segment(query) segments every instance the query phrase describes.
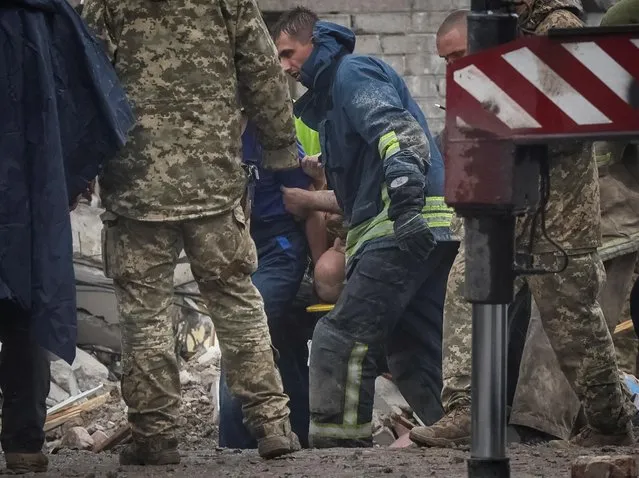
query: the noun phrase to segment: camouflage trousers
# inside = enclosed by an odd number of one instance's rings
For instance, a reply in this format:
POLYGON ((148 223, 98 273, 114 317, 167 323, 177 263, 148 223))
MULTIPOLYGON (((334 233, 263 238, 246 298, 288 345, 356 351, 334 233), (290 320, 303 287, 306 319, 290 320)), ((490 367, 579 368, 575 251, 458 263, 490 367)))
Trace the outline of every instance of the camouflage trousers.
MULTIPOLYGON (((560 368, 558 361, 542 324, 538 308, 534 303, 522 359, 520 373, 511 413, 510 423, 514 425, 524 425, 563 439, 569 439, 572 433, 578 430, 581 402, 560 368)), ((637 252, 607 260, 604 264, 607 278, 600 300, 601 306, 609 328, 612 332, 617 324, 629 318, 628 301, 637 252)), ((634 372, 637 349, 636 338, 632 330, 625 333, 613 335, 614 343, 620 370, 630 373, 634 372)))
POLYGON ((242 403, 246 426, 256 438, 273 434, 282 434, 281 429, 288 424, 288 398, 283 392, 281 377, 276 368, 262 299, 249 277, 257 266, 257 255, 241 206, 219 216, 172 222, 143 222, 116 215, 103 226, 104 271, 114 280, 122 333, 122 396, 129 409, 129 418, 135 440, 145 440, 152 437, 173 437, 178 422, 181 393, 173 330, 174 309, 172 304, 174 273, 179 255, 184 250, 190 262, 192 271, 213 320, 227 374, 227 381, 233 393, 242 403))
MULTIPOLYGON (((604 267, 596 251, 571 255, 567 269, 560 274, 530 276, 525 278, 539 310, 539 318, 555 356, 559 367, 572 389, 583 405, 586 418, 591 425, 603 431, 616 430, 627 422, 629 415, 626 398, 622 390, 614 347, 608 327, 598 300, 605 281, 604 267)), ((470 400, 472 306, 463 299, 464 267, 463 250, 459 254, 450 272, 444 311, 443 346, 443 380, 442 401, 446 411, 470 400)), ((537 381, 547 384, 538 395, 551 389, 553 382, 548 383, 535 355, 535 361, 531 362, 524 353, 522 368, 527 365, 534 367, 537 381)), ((538 255, 536 265, 545 268, 555 268, 561 264, 559 257, 553 254, 538 255)), ((545 403, 557 406, 557 401, 545 395, 545 403)), ((517 393, 513 405, 513 413, 516 409, 517 393)), ((530 339, 530 329, 527 342, 536 345, 530 339)), ((518 288, 524 285, 522 278, 518 284, 518 288)), ((552 434, 559 436, 556 429, 552 434)))

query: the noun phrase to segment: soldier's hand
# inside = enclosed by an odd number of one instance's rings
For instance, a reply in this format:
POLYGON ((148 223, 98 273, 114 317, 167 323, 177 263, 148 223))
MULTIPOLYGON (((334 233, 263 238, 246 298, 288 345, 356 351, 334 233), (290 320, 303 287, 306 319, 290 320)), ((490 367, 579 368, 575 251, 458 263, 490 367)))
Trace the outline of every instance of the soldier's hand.
POLYGON ((400 249, 408 252, 421 261, 425 261, 429 256, 436 244, 435 240, 432 233, 425 220, 420 213, 414 212, 408 212, 399 216, 394 223, 394 230, 396 240, 400 249))
POLYGON ((299 188, 289 188, 282 186, 281 189, 284 205, 287 211, 297 217, 306 218, 309 212, 307 195, 310 191, 299 188))

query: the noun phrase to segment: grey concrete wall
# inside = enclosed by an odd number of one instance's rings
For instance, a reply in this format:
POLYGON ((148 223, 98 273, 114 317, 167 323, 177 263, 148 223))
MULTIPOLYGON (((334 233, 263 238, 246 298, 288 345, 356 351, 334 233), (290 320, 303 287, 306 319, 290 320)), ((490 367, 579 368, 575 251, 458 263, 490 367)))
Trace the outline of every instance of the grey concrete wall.
MULTIPOLYGON (((470 0, 257 0, 260 7, 269 19, 276 18, 276 12, 281 12, 298 5, 306 6, 318 13, 321 18, 352 28, 357 35, 356 52, 370 54, 380 57, 396 69, 404 78, 413 95, 428 118, 431 129, 437 132, 443 125, 443 112, 435 106, 436 103, 445 104, 445 63, 436 55, 435 32, 448 13, 459 8, 469 8, 470 0)), ((603 13, 616 0, 585 0, 584 5, 589 12, 588 24, 597 26, 603 13)), ((303 89, 298 85, 294 92, 297 96, 303 94, 303 89)))
MULTIPOLYGON (((436 55, 435 32, 447 14, 455 9, 468 8, 470 0, 272 0, 258 0, 260 7, 272 19, 271 13, 284 11, 297 5, 303 5, 316 11, 322 18, 348 27, 354 30, 357 35, 356 52, 378 56, 395 68, 397 72, 403 76, 414 97, 421 107, 428 119, 432 130, 439 131, 443 125, 443 112, 433 105, 445 103, 445 63, 436 55)), ((298 95, 302 93, 302 89, 298 87, 296 91, 298 95)))

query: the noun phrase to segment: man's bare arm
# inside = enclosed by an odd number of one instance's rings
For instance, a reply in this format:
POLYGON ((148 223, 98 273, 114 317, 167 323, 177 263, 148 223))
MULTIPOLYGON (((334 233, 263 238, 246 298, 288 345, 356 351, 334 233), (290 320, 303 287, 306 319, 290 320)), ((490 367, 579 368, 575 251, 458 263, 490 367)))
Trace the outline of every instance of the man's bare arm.
POLYGON ((319 191, 309 191, 311 199, 310 203, 311 205, 311 209, 337 214, 344 214, 337 201, 334 191, 328 190, 321 190, 319 191))
POLYGON ((290 188, 282 187, 283 198, 285 206, 290 213, 300 217, 306 217, 309 211, 320 211, 338 214, 343 214, 335 196, 334 192, 329 190, 313 191, 297 188, 290 188))

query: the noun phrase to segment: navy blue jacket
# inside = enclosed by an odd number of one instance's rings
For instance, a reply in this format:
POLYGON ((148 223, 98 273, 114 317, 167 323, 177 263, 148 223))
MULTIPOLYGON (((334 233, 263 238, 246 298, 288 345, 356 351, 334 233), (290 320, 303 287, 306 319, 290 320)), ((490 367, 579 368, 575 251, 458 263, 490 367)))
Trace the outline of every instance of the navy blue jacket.
POLYGON ((124 144, 126 135, 134 121, 132 111, 113 69, 100 44, 92 38, 76 11, 64 0, 5 0, 0 5, 0 299, 13 299, 28 313, 36 338, 41 345, 71 364, 75 356, 76 326, 75 285, 69 205, 98 173, 102 164, 124 144))
MULTIPOLYGON (((310 177, 305 174, 301 167, 291 170, 271 171, 262 167, 262 148, 258 140, 257 130, 254 124, 249 121, 242 137, 243 157, 244 163, 254 165, 258 168, 259 179, 255 182, 255 186, 251 217, 251 227, 278 220, 285 219, 293 220, 293 216, 285 208, 280 187, 308 189, 312 181, 310 177)), ((300 156, 303 157, 303 151, 300 149, 300 156)))
POLYGON ((310 90, 295 103, 295 113, 310 127, 319 131, 323 157, 330 186, 333 190, 349 224, 349 234, 358 228, 357 237, 347 239, 347 248, 361 245, 361 236, 378 237, 382 234, 392 235, 392 227, 389 223, 405 210, 421 210, 426 196, 426 208, 430 208, 431 229, 437 241, 450 240, 449 222, 453 212, 443 203, 444 168, 441 154, 434 142, 423 113, 412 97, 403 79, 388 65, 379 59, 371 56, 353 54, 356 36, 349 29, 332 23, 320 21, 316 24, 313 36, 314 50, 302 67, 301 82, 310 90), (411 193, 397 200, 393 199, 392 183, 407 184, 412 187, 411 193))

